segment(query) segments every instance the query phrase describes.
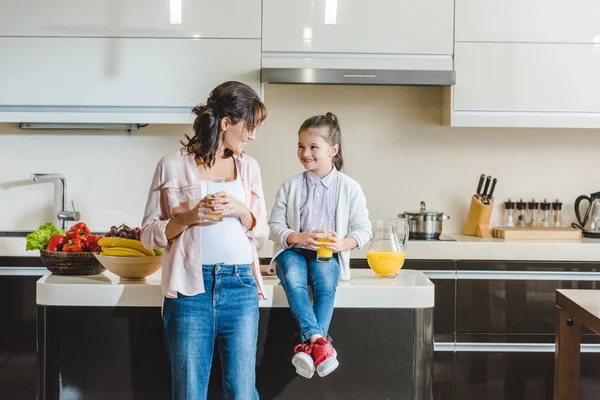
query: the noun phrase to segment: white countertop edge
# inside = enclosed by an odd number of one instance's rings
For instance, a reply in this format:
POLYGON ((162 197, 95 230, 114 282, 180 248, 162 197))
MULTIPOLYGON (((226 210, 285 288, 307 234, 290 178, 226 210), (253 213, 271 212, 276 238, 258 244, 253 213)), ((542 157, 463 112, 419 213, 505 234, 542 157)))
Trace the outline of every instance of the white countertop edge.
MULTIPOLYGON (((148 278, 147 282, 137 283, 119 283, 118 277, 108 272, 99 275, 84 277, 70 277, 54 276, 49 273, 42 277, 36 284, 36 301, 39 306, 88 306, 111 307, 162 307, 162 298, 160 284, 160 276, 156 274, 148 278), (49 278, 55 282, 48 282, 49 278)), ((434 306, 434 285, 421 271, 401 270, 399 280, 374 280, 370 270, 353 270, 353 280, 340 282, 337 289, 335 304, 335 308, 392 308, 397 309, 430 308, 434 306), (417 286, 401 286, 402 279, 417 282, 417 286)), ((259 307, 288 308, 288 303, 285 293, 276 277, 264 277, 266 299, 259 302, 259 307)))
POLYGON ((565 261, 596 262, 600 261, 600 239, 584 238, 580 241, 556 241, 552 240, 526 241, 514 241, 495 238, 485 238, 474 237, 457 234, 449 234, 457 241, 409 241, 406 250, 406 257, 410 260, 487 260, 510 261, 565 261))

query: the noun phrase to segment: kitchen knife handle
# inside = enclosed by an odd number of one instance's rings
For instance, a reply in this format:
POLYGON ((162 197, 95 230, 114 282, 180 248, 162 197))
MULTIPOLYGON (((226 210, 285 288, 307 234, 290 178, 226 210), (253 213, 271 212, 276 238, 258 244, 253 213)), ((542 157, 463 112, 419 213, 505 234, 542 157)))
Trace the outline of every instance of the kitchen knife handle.
POLYGON ((494 192, 497 181, 497 180, 498 179, 494 178, 491 185, 490 191, 488 197, 491 198, 493 197, 493 192, 494 192))
POLYGON ((482 195, 485 196, 487 192, 492 178, 490 177, 492 176, 487 176, 486 180, 485 181, 485 185, 483 190, 482 195))
POLYGON ((481 174, 478 184, 476 193, 477 195, 481 194, 481 190, 485 179, 485 174, 481 174))

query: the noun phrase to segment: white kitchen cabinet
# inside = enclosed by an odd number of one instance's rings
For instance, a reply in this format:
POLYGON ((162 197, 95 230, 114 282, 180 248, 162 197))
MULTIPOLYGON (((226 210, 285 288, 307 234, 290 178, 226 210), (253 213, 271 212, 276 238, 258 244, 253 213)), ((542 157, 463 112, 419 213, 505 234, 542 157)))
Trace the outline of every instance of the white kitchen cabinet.
POLYGON ((600 47, 588 44, 485 43, 455 43, 456 86, 446 90, 446 99, 449 109, 449 121, 452 126, 542 127, 565 127, 600 128, 600 61, 600 47))
POLYGON ((260 93, 260 39, 196 39, 66 38, 0 37, 0 76, 10 79, 0 79, 0 122, 125 122, 184 123, 192 121, 191 107, 205 100, 211 89, 225 80, 237 80, 247 83, 260 93))
POLYGON ((261 0, 61 0, 2 0, 0 7, 0 36, 41 36, 64 37, 139 37, 158 38, 162 37, 211 38, 261 38, 261 0))
POLYGON ((554 0, 456 0, 455 9, 455 41, 460 42, 466 41, 489 42, 523 42, 546 43, 600 43, 600 0, 580 0, 576 1, 554 0))
POLYGON ((371 67, 370 60, 377 64, 376 68, 397 68, 440 69, 452 69, 453 35, 453 0, 422 0, 417 2, 406 0, 373 0, 368 2, 361 0, 263 0, 263 66, 276 67, 319 67, 321 61, 327 65, 330 61, 336 65, 329 68, 360 68, 371 67))

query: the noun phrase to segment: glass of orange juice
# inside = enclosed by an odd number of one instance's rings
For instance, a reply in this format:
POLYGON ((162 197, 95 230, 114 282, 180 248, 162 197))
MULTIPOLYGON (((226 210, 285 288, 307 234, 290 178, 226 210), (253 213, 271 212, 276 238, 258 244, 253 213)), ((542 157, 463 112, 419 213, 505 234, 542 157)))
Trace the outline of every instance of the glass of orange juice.
MULTIPOLYGON (((207 192, 209 195, 218 193, 224 191, 224 185, 225 179, 222 177, 208 177, 207 180, 207 192)), ((207 214, 210 216, 218 217, 221 222, 223 217, 221 211, 207 214)))
MULTIPOLYGON (((327 221, 315 221, 311 222, 309 228, 311 232, 316 232, 317 242, 322 243, 329 243, 333 242, 331 237, 334 230, 334 223, 327 221)), ((333 255, 333 250, 327 247, 323 244, 318 247, 316 261, 319 262, 331 262, 333 255)))

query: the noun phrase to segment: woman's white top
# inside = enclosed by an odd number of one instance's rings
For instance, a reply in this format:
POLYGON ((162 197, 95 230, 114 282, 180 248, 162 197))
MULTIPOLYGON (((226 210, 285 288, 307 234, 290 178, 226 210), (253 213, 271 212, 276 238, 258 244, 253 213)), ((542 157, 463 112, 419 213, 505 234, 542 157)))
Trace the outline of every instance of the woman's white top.
MULTIPOLYGON (((250 242, 239 218, 227 217, 223 217, 223 220, 213 225, 203 226, 201 235, 202 251, 202 265, 210 265, 222 263, 227 265, 242 264, 250 264, 254 261, 250 242)), ((245 198, 245 192, 239 174, 236 180, 224 183, 224 191, 228 193, 237 200, 243 203, 245 198)), ((202 193, 208 193, 206 181, 201 181, 202 193)))

